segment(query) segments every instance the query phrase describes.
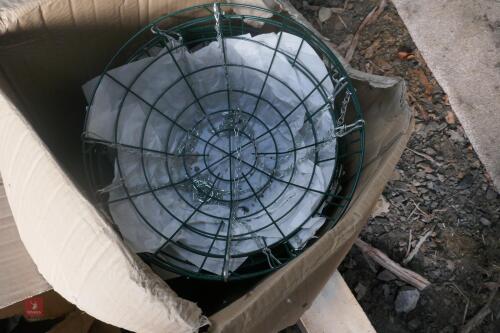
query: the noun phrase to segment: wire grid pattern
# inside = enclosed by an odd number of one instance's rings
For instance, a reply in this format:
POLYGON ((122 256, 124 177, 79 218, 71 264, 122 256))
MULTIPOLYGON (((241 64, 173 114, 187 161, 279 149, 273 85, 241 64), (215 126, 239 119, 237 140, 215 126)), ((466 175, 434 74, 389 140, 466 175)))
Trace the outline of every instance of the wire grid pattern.
MULTIPOLYGON (((85 130, 83 134, 83 149, 86 168, 92 189, 96 191, 96 200, 105 212, 109 204, 125 200, 130 201, 143 221, 154 229, 144 214, 134 204, 134 198, 152 194, 164 209, 168 211, 155 194, 164 189, 174 189, 181 198, 185 198, 186 186, 194 190, 192 197, 184 199, 193 211, 187 219, 179 219, 171 214, 179 225, 176 230, 155 253, 141 253, 145 261, 185 276, 213 280, 235 280, 266 274, 282 266, 295 257, 303 250, 294 248, 289 241, 301 228, 287 234, 281 231, 278 223, 289 211, 277 218, 268 212, 268 207, 276 202, 283 193, 291 188, 298 188, 304 191, 297 205, 307 193, 317 193, 323 197, 310 216, 303 221, 302 226, 311 218, 321 216, 327 220, 317 236, 332 228, 343 214, 353 195, 361 170, 364 151, 364 129, 356 93, 342 66, 324 43, 306 28, 286 15, 265 9, 247 5, 217 3, 192 7, 159 18, 133 36, 116 54, 106 68, 100 79, 107 77, 150 108, 141 133, 143 143, 146 132, 146 125, 151 115, 156 114, 186 134, 186 139, 175 153, 117 142, 118 116, 116 120, 114 140, 97 139, 85 130), (168 50, 162 56, 171 56, 181 75, 179 79, 187 83, 194 100, 187 108, 197 106, 203 117, 188 129, 181 121, 182 113, 174 117, 134 92, 131 84, 124 84, 107 72, 114 67, 152 56, 157 48, 168 50), (247 40, 273 50, 273 57, 267 72, 247 65, 248 69, 266 75, 259 94, 233 89, 226 71, 233 66, 243 66, 227 63, 225 43, 230 38, 247 40), (191 49, 199 48, 217 40, 221 48, 222 64, 226 79, 226 89, 198 96, 189 83, 189 78, 208 67, 185 74, 172 53, 184 47, 191 49), (241 218, 237 213, 239 204, 250 198, 256 198, 269 219, 281 234, 281 240, 269 247, 262 238, 260 248, 248 253, 231 254, 231 242, 255 239, 255 233, 269 225, 237 235, 232 234, 231 229, 241 218), (115 161, 121 174, 120 162, 116 155, 119 150, 135 152, 141 157, 147 189, 136 191, 128 188, 124 182, 112 185, 121 187, 125 196, 109 200, 109 161, 115 161), (263 95, 268 79, 277 80, 301 101, 271 127, 256 114, 260 102, 276 109, 263 95), (306 110, 305 123, 310 123, 315 143, 299 147, 293 138, 293 133, 287 120, 315 92, 320 93, 324 101, 322 107, 315 110, 306 110), (173 158, 182 160, 185 178, 157 186, 150 181, 145 168, 145 157, 149 154, 164 156, 166 169, 172 179, 170 162, 173 158), (313 89, 302 98, 282 79, 273 75, 271 70, 276 54, 282 55, 313 84, 313 89), (249 33, 255 35, 263 33, 265 29, 290 33, 303 39, 295 55, 289 54, 278 48, 282 34, 275 48, 242 35, 249 33), (306 42, 314 48, 326 65, 329 74, 318 80, 299 59, 300 50, 306 42), (308 149, 315 165, 307 187, 292 182, 299 151, 308 149), (325 192, 311 186, 318 165, 333 160, 335 164, 334 173, 325 192), (206 251, 193 248, 173 239, 183 228, 212 240, 206 251), (335 132, 330 138, 318 137, 313 120, 316 115, 327 108, 335 124, 335 132), (199 213, 221 220, 216 233, 205 232, 190 225, 189 220, 199 213), (227 92, 227 107, 215 113, 206 113, 201 101, 211 95, 227 92), (199 268, 166 251, 167 246, 175 246, 205 257, 199 268), (282 152, 272 132, 284 125, 292 139, 292 148, 282 152), (252 110, 242 110, 233 106, 233 94, 247 94, 258 100, 252 110), (271 182, 284 183, 283 190, 267 205, 259 199, 271 182), (276 172, 281 156, 290 154, 294 156, 289 179, 284 179, 276 172), (203 211, 203 206, 210 202, 217 202, 230 207, 229 216, 221 217, 203 211), (210 257, 224 260, 224 268, 220 274, 209 273, 202 268, 210 257), (317 151, 336 138, 337 155, 321 161, 317 151), (275 149, 269 152, 258 152, 256 142, 263 138, 270 139, 275 149), (204 166, 192 174, 188 161, 193 158, 203 160, 204 166), (216 241, 226 241, 225 254, 213 254, 212 250, 216 241), (247 258, 245 264, 231 272, 229 263, 233 258, 247 258), (206 139, 196 131, 203 123, 211 129, 212 137, 206 139), (262 168, 258 158, 272 158, 275 168, 262 168), (255 173, 268 180, 257 187, 250 180, 255 173), (176 18, 193 14, 196 18, 174 25, 176 18), (205 145, 203 154, 193 153, 192 145, 205 145), (325 91, 323 84, 327 79, 333 83, 334 91, 325 91), (253 125, 264 129, 258 136, 250 130, 253 125), (229 165, 229 173, 222 175, 221 164, 229 165), (227 183, 226 191, 219 191, 219 183, 227 183), (345 125, 345 117, 353 122, 354 126, 345 125), (241 14, 241 9, 251 10, 251 14, 241 14), (247 191, 241 191, 242 183, 247 191), (217 140, 225 142, 222 147, 217 140)), ((138 73, 136 79, 145 71, 147 67, 138 73)), ((89 112, 93 109, 91 100, 89 112)))

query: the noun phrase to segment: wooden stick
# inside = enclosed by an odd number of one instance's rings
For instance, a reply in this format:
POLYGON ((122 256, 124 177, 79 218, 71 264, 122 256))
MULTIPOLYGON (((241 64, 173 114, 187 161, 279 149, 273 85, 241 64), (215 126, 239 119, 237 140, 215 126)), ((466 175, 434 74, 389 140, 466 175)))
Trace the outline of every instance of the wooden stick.
POLYGON ((427 279, 420 275, 408 269, 404 268, 400 265, 392 260, 384 253, 358 238, 355 243, 361 251, 367 255, 380 265, 391 272, 395 275, 401 280, 415 287, 420 290, 423 290, 431 284, 427 279))
POLYGON ((372 10, 365 18, 360 25, 354 36, 348 49, 345 56, 346 62, 349 63, 351 61, 360 38, 361 31, 368 25, 374 22, 378 18, 385 8, 387 4, 387 0, 381 0, 378 6, 372 9, 372 10))
POLYGON ((416 151, 408 147, 406 147, 406 149, 419 156, 426 159, 432 163, 439 167, 441 166, 441 163, 437 162, 434 158, 433 159, 430 155, 416 151))
POLYGON ((471 332, 474 328, 481 324, 485 317, 489 315, 491 313, 491 309, 490 306, 496 295, 499 289, 495 288, 492 292, 487 303, 480 309, 480 311, 465 324, 460 331, 460 333, 467 333, 471 332))

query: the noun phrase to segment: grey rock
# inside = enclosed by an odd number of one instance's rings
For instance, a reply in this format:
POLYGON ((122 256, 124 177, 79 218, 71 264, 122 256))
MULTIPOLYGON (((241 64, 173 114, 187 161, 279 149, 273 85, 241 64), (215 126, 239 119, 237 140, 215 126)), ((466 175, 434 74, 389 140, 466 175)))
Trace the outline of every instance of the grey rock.
POLYGON ((462 180, 458 183, 457 188, 457 189, 461 190, 465 189, 470 188, 473 182, 474 178, 472 175, 473 174, 468 173, 470 174, 465 175, 462 180))
POLYGON ((425 159, 419 156, 415 156, 414 160, 415 162, 415 164, 422 163, 420 162, 427 161, 425 159))
POLYGON ((492 200, 496 199, 497 195, 496 191, 492 188, 489 188, 486 193, 486 199, 488 200, 492 200))
POLYGON ((440 333, 455 333, 456 331, 454 327, 450 325, 449 325, 445 327, 438 332, 440 333))
POLYGON ((356 293, 356 297, 358 301, 362 299, 365 295, 367 291, 367 287, 365 286, 360 282, 356 285, 356 286, 354 290, 356 293))
POLYGON ((428 189, 434 191, 436 190, 436 187, 434 183, 433 182, 429 182, 426 184, 428 189))
POLYGON ((427 154, 432 156, 437 154, 436 150, 434 150, 434 149, 430 147, 426 147, 426 148, 422 150, 427 154))
POLYGON ((480 219, 480 223, 484 226, 488 227, 491 226, 491 221, 484 217, 481 217, 480 219))
POLYGON ((421 325, 421 323, 419 319, 416 318, 411 320, 408 323, 408 328, 411 330, 417 330, 421 325))
POLYGON ((415 309, 416 306, 420 297, 420 292, 416 289, 412 288, 408 289, 405 288, 400 290, 396 298, 395 303, 395 309, 397 313, 407 313, 415 309))
POLYGON ((378 279, 382 281, 387 281, 385 282, 391 281, 396 279, 396 277, 394 274, 387 270, 384 270, 377 275, 377 279, 378 279))
MULTIPOLYGON (((389 299, 389 298, 391 295, 391 290, 389 285, 387 284, 385 284, 382 286, 383 292, 385 299, 389 299)), ((393 295, 391 298, 392 299, 393 295)))
POLYGON ((449 132, 449 136, 451 140, 457 143, 460 143, 462 144, 467 141, 466 140, 464 136, 456 131, 450 130, 449 132))
POLYGON ((400 287, 407 285, 405 284, 407 283, 399 280, 395 280, 395 284, 400 287))

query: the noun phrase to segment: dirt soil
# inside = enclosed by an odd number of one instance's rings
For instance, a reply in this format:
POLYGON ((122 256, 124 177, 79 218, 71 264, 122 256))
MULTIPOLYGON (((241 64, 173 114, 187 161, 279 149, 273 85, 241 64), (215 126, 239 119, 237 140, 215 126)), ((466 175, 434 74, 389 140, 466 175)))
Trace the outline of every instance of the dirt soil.
MULTIPOLYGON (((365 257, 354 247, 339 269, 379 333, 430 332, 448 333, 463 332, 464 325, 492 298, 487 314, 471 332, 500 332, 500 292, 493 296, 500 283, 500 199, 448 102, 447 96, 436 81, 416 47, 391 2, 375 22, 362 30, 351 64, 355 68, 378 75, 404 77, 408 87, 407 97, 416 117, 415 130, 397 167, 380 200, 381 208, 375 212, 360 237, 384 252, 400 264, 423 235, 430 231, 429 236, 413 259, 404 266, 424 276, 433 284, 420 293, 416 307, 410 310, 411 304, 405 309, 395 301, 400 292, 411 288, 365 257)), ((345 53, 362 21, 381 0, 291 1, 296 7, 333 45, 341 54, 345 53), (342 8, 343 12, 333 15, 324 22, 319 21, 319 7, 342 8)))

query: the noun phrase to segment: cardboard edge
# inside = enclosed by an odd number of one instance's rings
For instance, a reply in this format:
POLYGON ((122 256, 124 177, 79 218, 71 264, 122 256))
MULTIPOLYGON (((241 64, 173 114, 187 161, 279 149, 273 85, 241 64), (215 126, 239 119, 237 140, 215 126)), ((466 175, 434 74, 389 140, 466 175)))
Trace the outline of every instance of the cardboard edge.
POLYGON ((351 291, 339 272, 335 271, 310 307, 299 320, 298 325, 302 333, 321 333, 325 332, 358 333, 376 333, 370 321, 351 291), (336 315, 332 316, 333 312, 336 315))
POLYGON ((107 323, 134 331, 145 332, 167 331, 190 332, 202 326, 206 322, 196 304, 180 298, 134 254, 129 251, 110 226, 74 186, 40 139, 18 110, 4 95, 0 93, 0 168, 10 206, 22 240, 42 275, 61 295, 84 311, 107 323))

